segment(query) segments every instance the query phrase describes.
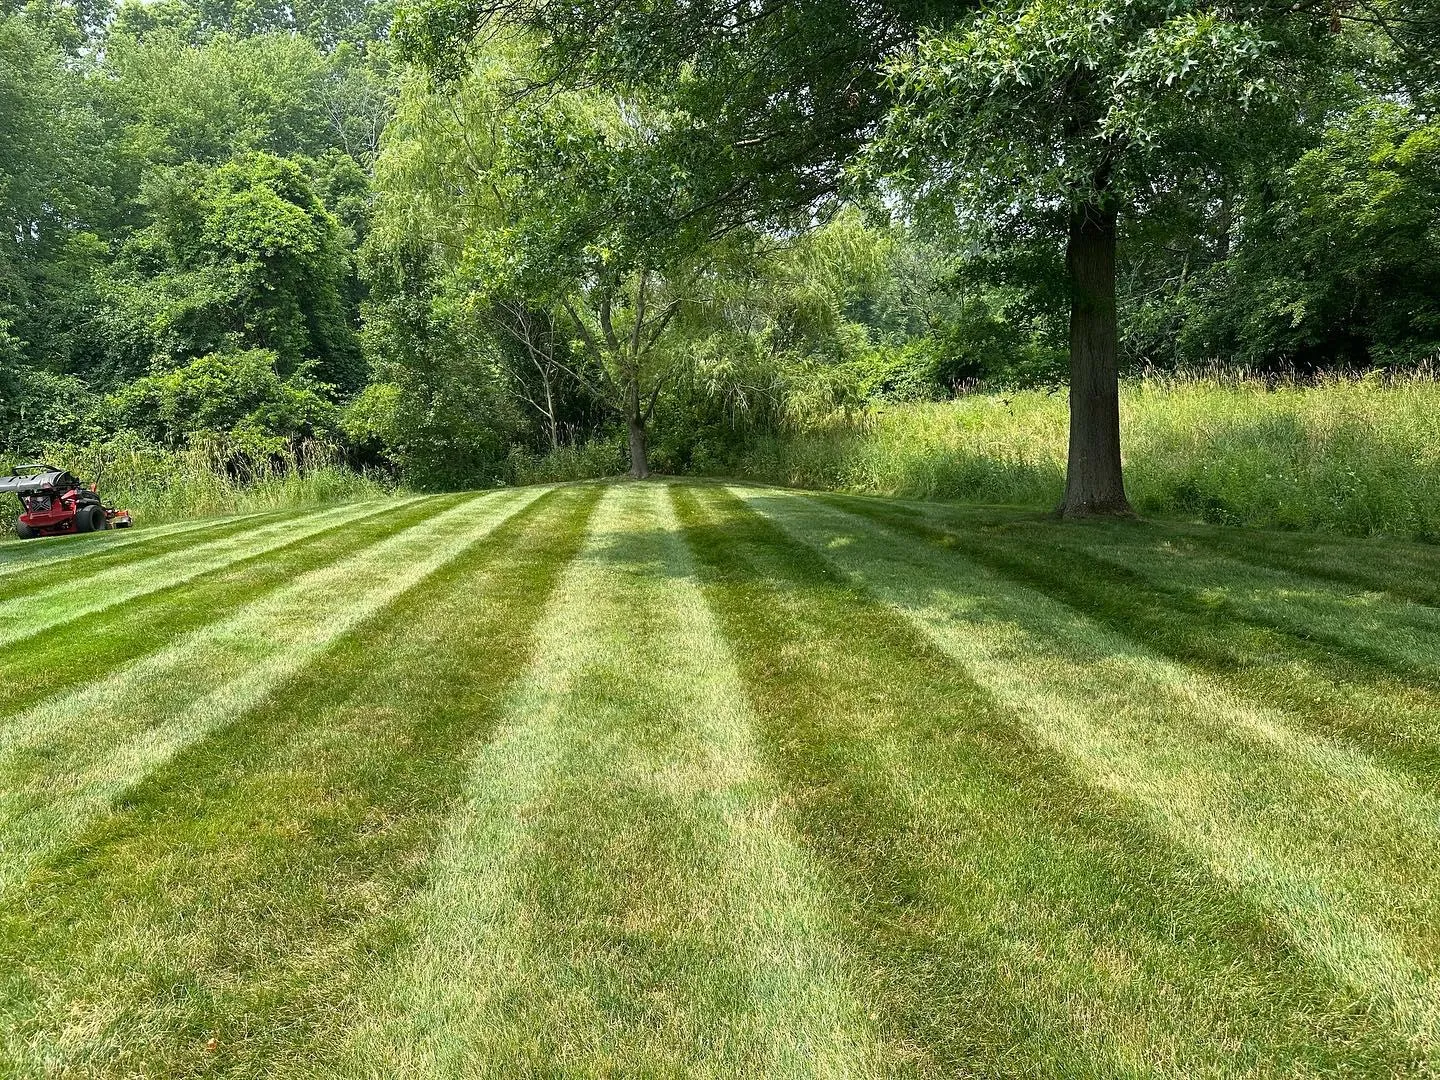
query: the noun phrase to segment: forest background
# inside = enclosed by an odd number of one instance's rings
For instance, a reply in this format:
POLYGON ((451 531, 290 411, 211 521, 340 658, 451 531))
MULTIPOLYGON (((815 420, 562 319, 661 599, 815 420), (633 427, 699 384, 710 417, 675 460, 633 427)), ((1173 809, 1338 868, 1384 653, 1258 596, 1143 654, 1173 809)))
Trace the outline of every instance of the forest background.
MULTIPOLYGON (((954 199, 945 169, 916 163, 947 139, 953 101, 934 106, 933 83, 975 71, 965 32, 1009 40, 978 24, 890 50, 863 93, 841 89, 839 105, 871 113, 844 130, 855 151, 823 177, 798 166, 782 199, 748 173, 748 213, 718 215, 697 198, 695 146, 673 138, 683 92, 608 78, 553 78, 547 67, 567 43, 514 20, 502 32, 431 34, 444 3, 411 14, 371 3, 280 4, 177 0, 111 5, 41 1, 0 6, 0 461, 45 459, 73 467, 158 517, 408 488, 455 489, 658 469, 861 491, 1047 506, 1058 501, 1065 477, 1068 280, 1064 233, 1047 220, 1044 159, 964 116, 1001 161, 961 161, 991 179, 980 202, 954 199)), ((1233 41, 1192 20, 1194 42, 1132 49, 1121 77, 1183 87, 1249 50, 1326 56, 1290 70, 1288 88, 1236 66, 1228 91, 1259 102, 1225 145, 1185 144, 1133 185, 1115 249, 1122 417, 1129 493, 1138 510, 1218 520, 1440 539, 1440 396, 1432 372, 1440 341, 1440 131, 1425 9, 1340 6, 1322 11, 1307 41, 1233 41)), ((1155 107, 1124 130, 1131 143, 1161 144, 1177 126, 1155 107)), ((820 108, 785 117, 782 139, 824 130, 820 108)), ((1209 84, 1176 99, 1193 113, 1214 96, 1209 84)), ((1057 15, 1032 2, 1006 28, 1057 15)), ((1076 28, 1058 54, 1085 57, 1076 28)))

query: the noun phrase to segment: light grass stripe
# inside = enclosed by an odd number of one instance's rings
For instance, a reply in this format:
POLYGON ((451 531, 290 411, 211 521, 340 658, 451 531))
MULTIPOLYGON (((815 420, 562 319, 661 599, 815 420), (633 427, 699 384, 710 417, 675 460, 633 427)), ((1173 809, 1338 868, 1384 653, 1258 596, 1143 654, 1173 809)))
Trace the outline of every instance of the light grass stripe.
POLYGON ((740 488, 731 491, 904 615, 1086 778, 1142 807, 1161 830, 1204 859, 1222 877, 1252 892, 1282 919, 1297 945, 1409 1039, 1418 1058, 1440 1064, 1440 952, 1435 915, 1440 909, 1440 808, 1431 796, 1353 747, 1294 728, 1282 714, 1239 699, 1218 683, 1111 634, 1073 610, 1005 580, 956 555, 897 537, 887 530, 799 495, 740 488))
POLYGON ((105 573, 145 560, 152 560, 184 550, 194 551, 202 545, 252 532, 264 525, 284 521, 295 522, 307 516, 301 512, 284 515, 271 514, 252 519, 240 519, 161 536, 143 544, 120 544, 117 550, 100 548, 81 557, 63 557, 53 562, 45 560, 33 570, 28 567, 0 576, 0 612, 30 596, 48 590, 52 592, 62 582, 73 591, 90 588, 91 581, 102 580, 105 573))
POLYGON ((657 1076, 718 1077, 877 1076, 868 1024, 849 994, 819 881, 783 819, 775 786, 756 761, 749 708, 730 654, 698 586, 666 489, 648 485, 614 488, 597 512, 586 547, 567 571, 539 628, 539 649, 507 709, 508 724, 477 758, 463 801, 435 858, 431 886, 412 912, 413 943, 392 968, 377 971, 370 1019, 354 1033, 341 1075, 370 1077, 657 1076))
POLYGON ((310 572, 225 619, 192 632, 168 648, 112 676, 39 706, 0 725, 0 772, 9 782, 0 792, 0 889, 4 889, 38 859, 58 848, 113 799, 183 747, 263 703, 289 677, 314 660, 329 645, 539 498, 546 488, 478 496, 335 564, 310 572))
POLYGON ((295 520, 282 520, 182 550, 144 558, 109 569, 78 582, 64 580, 46 589, 0 603, 0 646, 10 645, 50 628, 184 582, 244 559, 386 510, 372 502, 358 505, 343 505, 295 520))
POLYGON ((229 525, 278 517, 280 512, 267 511, 253 514, 179 522, 162 526, 137 526, 126 529, 113 529, 100 533, 16 541, 0 542, 0 579, 30 570, 64 563, 194 532, 222 529, 229 525))

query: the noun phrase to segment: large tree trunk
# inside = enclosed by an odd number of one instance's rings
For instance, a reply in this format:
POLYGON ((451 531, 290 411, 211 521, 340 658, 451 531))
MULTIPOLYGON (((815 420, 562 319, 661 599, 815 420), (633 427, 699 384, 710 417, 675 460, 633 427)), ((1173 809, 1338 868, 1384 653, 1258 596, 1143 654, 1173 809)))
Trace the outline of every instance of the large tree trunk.
POLYGON ((1124 490, 1120 449, 1117 316, 1115 295, 1117 222, 1115 212, 1090 203, 1071 212, 1066 260, 1071 296, 1069 336, 1070 370, 1070 422, 1066 490, 1059 512, 1064 516, 1133 515, 1124 490))
POLYGON ((641 408, 638 381, 633 379, 627 391, 627 420, 631 466, 629 475, 636 479, 646 479, 649 474, 646 441, 645 420, 641 408))

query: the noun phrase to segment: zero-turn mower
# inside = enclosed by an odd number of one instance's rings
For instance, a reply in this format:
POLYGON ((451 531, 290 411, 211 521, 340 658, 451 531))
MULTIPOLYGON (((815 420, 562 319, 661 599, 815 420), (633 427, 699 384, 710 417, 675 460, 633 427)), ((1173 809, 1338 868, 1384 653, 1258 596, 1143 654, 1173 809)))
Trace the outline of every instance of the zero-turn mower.
POLYGON ((21 539, 98 531, 111 527, 124 528, 133 524, 130 511, 105 506, 97 493, 97 483, 86 487, 71 473, 47 464, 17 465, 10 476, 0 476, 0 494, 15 494, 24 508, 15 524, 16 535, 21 539))

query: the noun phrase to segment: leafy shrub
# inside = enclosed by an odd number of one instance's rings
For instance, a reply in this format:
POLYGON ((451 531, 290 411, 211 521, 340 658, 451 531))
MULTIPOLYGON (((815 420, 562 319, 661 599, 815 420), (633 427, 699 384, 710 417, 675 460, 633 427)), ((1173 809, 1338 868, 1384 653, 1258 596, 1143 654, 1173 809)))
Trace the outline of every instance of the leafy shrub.
POLYGON ((366 391, 347 414, 348 431, 369 438, 383 460, 392 465, 407 484, 423 490, 460 490, 492 486, 507 479, 506 457, 513 424, 493 385, 485 380, 484 373, 457 365, 433 372, 399 371, 399 389, 366 391))
POLYGON ((279 454, 305 441, 332 436, 336 429, 338 415, 317 384, 301 373, 283 378, 277 369, 278 357, 270 350, 255 349, 206 355, 180 367, 141 378, 122 389, 106 402, 113 423, 154 443, 176 450, 202 437, 213 443, 217 436, 250 459, 279 454))
POLYGON ((128 238, 115 268, 102 282, 113 352, 132 375, 159 363, 183 362, 194 356, 262 346, 273 351, 284 375, 310 370, 319 380, 349 393, 364 383, 364 366, 347 307, 346 286, 351 263, 337 222, 324 207, 298 163, 268 154, 245 154, 214 168, 194 163, 154 172, 148 177, 142 199, 151 222, 128 238))
POLYGON ((537 454, 520 447, 513 447, 507 460, 508 470, 515 483, 521 484, 561 482, 606 477, 624 473, 628 467, 628 447, 619 439, 598 439, 582 444, 566 444, 543 454, 537 454))
POLYGON ((1284 364, 1306 370, 1341 367, 1356 371, 1371 365, 1411 368, 1435 357, 1440 350, 1440 235, 1435 225, 1440 195, 1440 124, 1423 106, 1372 100, 1331 123, 1320 142, 1258 191, 1237 255, 1215 270, 1180 312, 1177 344, 1182 355, 1204 362, 1221 355, 1261 370, 1284 364))
POLYGON ((97 401, 87 386, 77 377, 16 365, 5 365, 0 355, 0 447, 19 454, 40 443, 64 440, 84 441, 100 436, 94 417, 97 401))

